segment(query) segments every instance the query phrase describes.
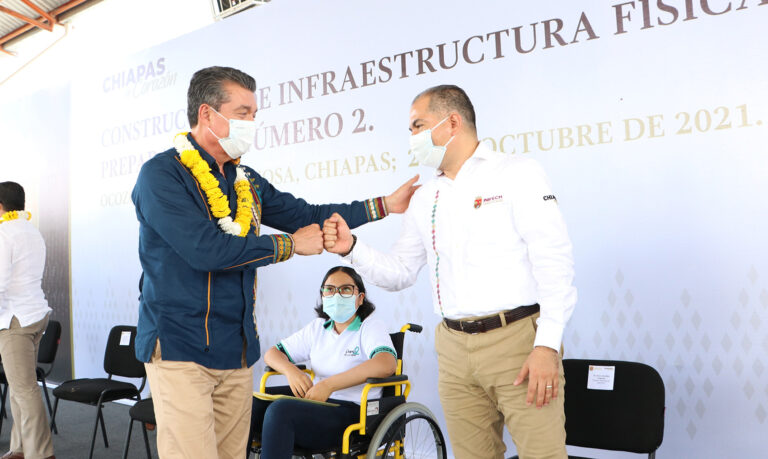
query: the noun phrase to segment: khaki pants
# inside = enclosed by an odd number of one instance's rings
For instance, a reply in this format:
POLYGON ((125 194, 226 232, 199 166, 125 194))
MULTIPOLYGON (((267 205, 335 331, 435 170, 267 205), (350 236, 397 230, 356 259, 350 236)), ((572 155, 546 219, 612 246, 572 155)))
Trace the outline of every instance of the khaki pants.
POLYGON ((157 426, 157 441, 159 457, 163 459, 179 458, 242 459, 246 451, 250 422, 253 376, 252 370, 246 367, 232 370, 217 370, 207 368, 193 362, 162 361, 160 345, 158 341, 150 363, 145 364, 153 400, 157 426))
POLYGON ((20 326, 18 319, 14 316, 8 329, 0 330, 0 354, 10 391, 11 410, 14 422, 11 430, 10 451, 19 453, 23 452, 26 459, 37 459, 46 458, 54 454, 48 422, 36 376, 37 356, 40 341, 48 323, 49 315, 43 319, 25 327, 20 326))
POLYGON ((518 386, 512 384, 533 347, 538 313, 489 332, 472 335, 449 329, 442 321, 437 327, 435 341, 439 367, 439 393, 446 420, 450 442, 456 459, 490 459, 503 458, 506 447, 503 442, 502 429, 505 423, 514 441, 521 459, 538 458, 567 458, 565 449, 564 380, 562 365, 560 365, 559 394, 550 404, 539 409, 534 405, 526 406, 527 380, 518 386))

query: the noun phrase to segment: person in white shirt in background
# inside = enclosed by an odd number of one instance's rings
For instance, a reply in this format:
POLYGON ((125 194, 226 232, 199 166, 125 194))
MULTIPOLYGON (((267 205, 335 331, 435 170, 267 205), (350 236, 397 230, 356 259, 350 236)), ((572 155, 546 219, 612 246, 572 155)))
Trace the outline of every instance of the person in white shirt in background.
POLYGON ((23 210, 25 206, 25 194, 22 186, 14 182, 1 182, 0 187, 0 355, 10 390, 11 411, 13 418, 9 451, 1 459, 32 459, 53 458, 53 446, 36 374, 38 346, 48 323, 50 311, 41 286, 45 260, 45 243, 38 229, 29 222, 31 215, 23 210))
POLYGON ((576 304, 573 267, 572 246, 558 205, 542 167, 529 157, 496 153, 477 140, 474 107, 465 92, 457 86, 445 85, 427 89, 414 99, 410 111, 411 151, 422 165, 437 168, 436 176, 416 191, 404 216, 401 235, 389 252, 384 254, 357 240, 341 216, 334 215, 324 223, 324 245, 328 251, 343 255, 368 282, 395 292, 413 285, 423 265, 428 264, 434 309, 442 318, 436 330, 435 342, 439 368, 439 393, 453 450, 457 458, 504 458, 503 427, 505 423, 522 458, 566 458, 561 340, 564 328, 576 304))

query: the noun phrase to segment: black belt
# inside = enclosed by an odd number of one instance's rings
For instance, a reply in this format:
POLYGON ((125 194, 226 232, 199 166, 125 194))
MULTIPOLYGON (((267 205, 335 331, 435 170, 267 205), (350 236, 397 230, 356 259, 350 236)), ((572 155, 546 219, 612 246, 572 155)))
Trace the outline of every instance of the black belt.
POLYGON ((502 312, 496 315, 481 319, 471 320, 455 320, 444 318, 444 322, 446 326, 454 330, 472 334, 482 333, 496 329, 539 312, 540 308, 539 303, 534 305, 518 307, 514 309, 502 312))

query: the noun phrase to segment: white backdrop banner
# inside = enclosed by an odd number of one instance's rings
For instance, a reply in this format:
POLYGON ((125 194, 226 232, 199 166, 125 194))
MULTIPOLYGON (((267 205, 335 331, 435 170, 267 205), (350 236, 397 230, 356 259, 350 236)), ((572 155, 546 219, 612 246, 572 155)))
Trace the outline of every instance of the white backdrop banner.
MULTIPOLYGON (((143 161, 169 148, 175 133, 186 129, 186 89, 193 71, 215 64, 237 67, 256 77, 259 127, 254 148, 243 159, 279 188, 316 203, 341 202, 385 194, 418 172, 426 179, 432 172, 417 166, 408 151, 408 112, 413 96, 430 86, 447 83, 463 86, 475 104, 479 136, 497 151, 534 157, 544 165, 554 186, 575 247, 579 303, 565 335, 566 357, 626 359, 652 364, 663 376, 667 389, 666 429, 660 457, 760 457, 766 452, 760 441, 768 414, 768 239, 768 215, 764 201, 768 136, 768 39, 768 0, 725 0, 489 2, 429 1, 349 2, 272 2, 126 59, 102 59, 72 84, 72 270, 75 373, 79 377, 101 374, 106 329, 116 324, 137 322, 138 226, 129 196, 143 161)), ((261 269, 257 311, 263 350, 312 319, 321 276, 340 259, 327 253, 261 269)), ((395 330, 408 321, 423 324, 426 331, 406 338, 406 371, 415 382, 411 397, 443 415, 437 395, 433 333, 436 322, 427 275, 422 274, 416 286, 395 294, 369 288, 379 316, 395 330)), ((384 251, 396 240, 401 221, 397 215, 359 229, 359 237, 384 251)))

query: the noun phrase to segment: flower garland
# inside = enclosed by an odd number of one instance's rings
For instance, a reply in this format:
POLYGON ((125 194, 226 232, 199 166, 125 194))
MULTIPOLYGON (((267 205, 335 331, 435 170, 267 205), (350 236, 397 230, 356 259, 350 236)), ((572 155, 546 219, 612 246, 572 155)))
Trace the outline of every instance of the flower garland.
POLYGON ((205 194, 212 214, 218 219, 218 226, 226 233, 242 237, 247 235, 251 225, 253 215, 252 213, 253 197, 250 191, 250 185, 243 167, 237 165, 234 187, 237 197, 237 207, 234 221, 230 216, 230 210, 228 201, 219 187, 219 182, 213 175, 209 166, 202 158, 198 152, 187 138, 187 133, 181 133, 174 136, 174 146, 179 154, 182 164, 189 169, 205 194))
POLYGON ((31 213, 27 211, 10 211, 3 213, 0 217, 0 223, 4 222, 18 219, 23 216, 28 222, 31 218, 31 213))

